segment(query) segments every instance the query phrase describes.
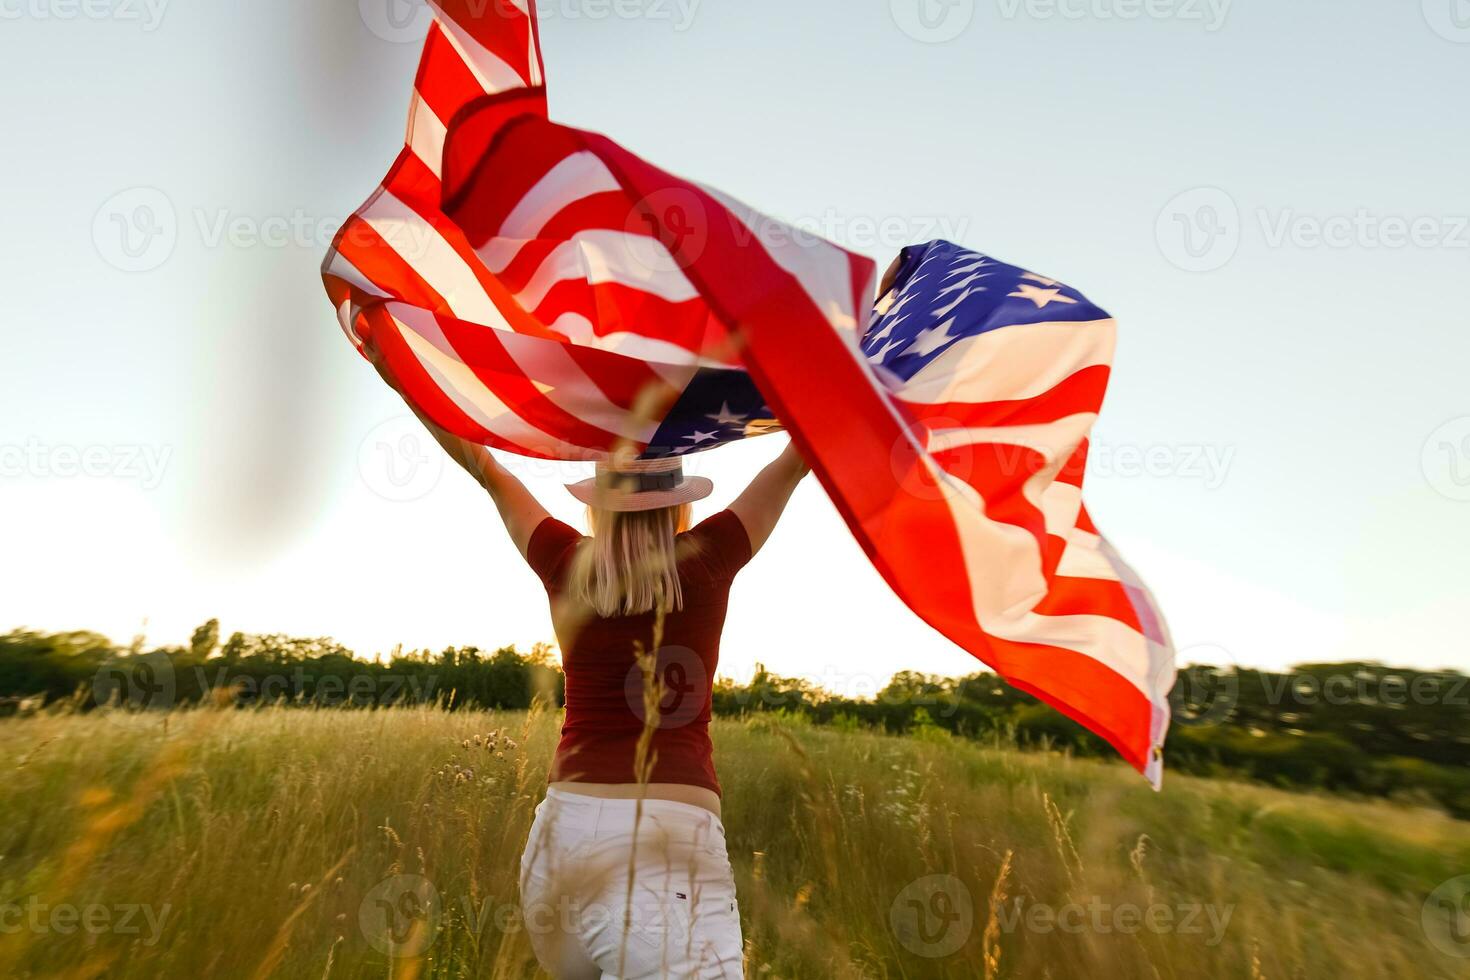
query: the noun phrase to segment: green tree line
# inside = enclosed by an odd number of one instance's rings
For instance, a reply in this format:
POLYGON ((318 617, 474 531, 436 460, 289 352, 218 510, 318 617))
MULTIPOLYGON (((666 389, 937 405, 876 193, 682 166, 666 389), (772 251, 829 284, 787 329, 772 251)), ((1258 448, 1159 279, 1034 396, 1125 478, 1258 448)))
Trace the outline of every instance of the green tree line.
MULTIPOLYGON (((0 713, 105 707, 162 709, 206 703, 245 707, 261 704, 371 708, 431 703, 447 708, 525 709, 535 700, 563 704, 563 676, 551 649, 453 647, 440 651, 397 649, 368 661, 332 640, 235 633, 222 640, 217 620, 197 628, 187 646, 147 648, 141 639, 124 648, 91 632, 51 633, 17 630, 0 637, 0 713)), ((1458 672, 1427 672, 1367 663, 1307 664, 1282 673, 1194 666, 1181 671, 1173 696, 1175 720, 1166 748, 1170 769, 1194 774, 1242 777, 1290 788, 1308 788, 1434 804, 1463 819, 1470 819, 1470 677, 1458 672)), ((1106 759, 1113 753, 1097 736, 988 672, 955 679, 901 671, 871 697, 838 696, 805 679, 783 677, 760 667, 748 684, 719 680, 712 695, 714 713, 936 738, 967 738, 1106 759)))

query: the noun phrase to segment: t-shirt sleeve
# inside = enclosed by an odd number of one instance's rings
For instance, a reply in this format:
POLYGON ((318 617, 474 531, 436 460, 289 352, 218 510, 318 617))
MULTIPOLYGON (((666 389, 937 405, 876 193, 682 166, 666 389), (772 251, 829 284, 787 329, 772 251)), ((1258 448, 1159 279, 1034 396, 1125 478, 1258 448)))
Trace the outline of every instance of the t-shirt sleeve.
POLYGON ((725 510, 709 517, 698 525, 693 532, 699 539, 701 559, 717 578, 732 579, 752 558, 750 538, 741 520, 733 511, 725 510))
POLYGON ((537 526, 528 543, 526 556, 528 564, 548 588, 554 584, 571 551, 581 539, 579 532, 559 520, 548 517, 537 526))

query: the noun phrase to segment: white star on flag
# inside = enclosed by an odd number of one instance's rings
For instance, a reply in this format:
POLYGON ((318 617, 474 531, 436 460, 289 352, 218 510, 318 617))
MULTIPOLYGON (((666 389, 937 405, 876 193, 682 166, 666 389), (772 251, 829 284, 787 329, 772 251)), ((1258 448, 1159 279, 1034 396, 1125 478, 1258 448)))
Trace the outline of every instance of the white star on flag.
POLYGON ((747 417, 746 415, 733 413, 728 403, 724 401, 719 412, 714 414, 706 414, 706 418, 710 419, 721 425, 734 425, 738 424, 743 425, 747 417))
POLYGON ((1010 297, 1022 298, 1032 301, 1038 309, 1044 308, 1051 303, 1056 302, 1068 304, 1076 304, 1077 300, 1061 295, 1061 289, 1045 289, 1023 283, 1018 286, 1018 291, 1010 294, 1010 297))

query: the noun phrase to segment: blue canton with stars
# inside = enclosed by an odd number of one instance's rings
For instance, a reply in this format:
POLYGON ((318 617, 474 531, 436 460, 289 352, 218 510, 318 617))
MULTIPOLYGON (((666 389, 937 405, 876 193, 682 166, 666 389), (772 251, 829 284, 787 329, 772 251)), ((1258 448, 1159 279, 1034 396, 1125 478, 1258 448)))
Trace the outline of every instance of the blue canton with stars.
POLYGON ((1107 314, 1069 286, 942 240, 904 248, 895 282, 888 294, 881 298, 861 345, 869 362, 906 381, 962 339, 1010 326, 1047 322, 1088 322, 1107 318, 1107 314))
POLYGON ((643 455, 647 458, 660 458, 704 451, 753 436, 782 430, 749 374, 740 369, 701 369, 696 374, 657 431, 643 455))
MULTIPOLYGON (((1091 322, 1108 316, 1073 288, 944 240, 904 248, 893 287, 877 304, 860 346, 873 366, 906 381, 962 339, 1006 327, 1046 322, 1091 322)), ((747 372, 735 369, 701 369, 694 377, 651 441, 643 457, 658 458, 704 451, 782 428, 747 372)))

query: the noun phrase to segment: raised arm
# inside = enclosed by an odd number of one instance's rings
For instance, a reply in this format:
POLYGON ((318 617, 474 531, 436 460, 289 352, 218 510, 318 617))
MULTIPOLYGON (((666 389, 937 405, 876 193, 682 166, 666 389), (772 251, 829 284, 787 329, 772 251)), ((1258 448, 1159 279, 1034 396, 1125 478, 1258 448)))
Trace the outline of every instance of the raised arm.
POLYGON ((752 555, 759 551, 769 538, 798 484, 810 472, 810 468, 793 443, 759 473, 729 508, 741 521, 750 540, 752 555))
MULTIPOLYGON (((487 448, 456 436, 437 426, 405 398, 406 402, 429 432, 454 461, 466 470, 487 492, 496 506, 513 542, 522 555, 526 556, 532 533, 550 515, 523 484, 494 458, 487 448)), ((402 395, 402 390, 388 371, 381 358, 374 358, 373 363, 386 382, 402 395)))

